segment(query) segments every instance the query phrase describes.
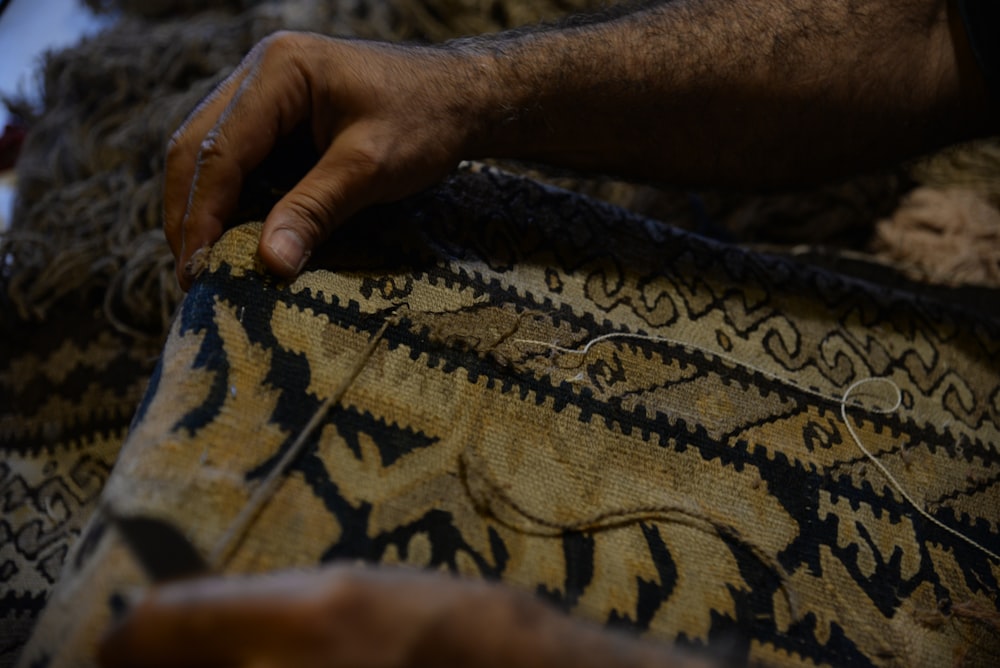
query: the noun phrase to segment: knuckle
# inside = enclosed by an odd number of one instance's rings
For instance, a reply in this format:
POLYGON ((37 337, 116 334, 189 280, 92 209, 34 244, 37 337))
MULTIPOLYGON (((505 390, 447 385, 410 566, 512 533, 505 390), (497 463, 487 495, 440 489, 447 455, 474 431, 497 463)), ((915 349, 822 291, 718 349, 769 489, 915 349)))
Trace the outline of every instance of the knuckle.
POLYGON ((380 139, 368 133, 364 133, 356 139, 352 146, 344 154, 343 168, 348 170, 357 179, 370 179, 378 177, 389 170, 388 153, 380 139))
POLYGON ((260 45, 263 54, 267 57, 281 56, 298 48, 301 40, 301 36, 293 31, 285 30, 280 30, 268 36, 261 41, 260 45))
POLYGON ((374 176, 383 171, 386 162, 380 151, 374 146, 366 146, 355 149, 350 157, 349 167, 356 174, 360 176, 374 176))
POLYGON ((198 162, 199 165, 221 156, 224 152, 224 143, 222 134, 216 131, 212 131, 206 135, 199 145, 198 162))

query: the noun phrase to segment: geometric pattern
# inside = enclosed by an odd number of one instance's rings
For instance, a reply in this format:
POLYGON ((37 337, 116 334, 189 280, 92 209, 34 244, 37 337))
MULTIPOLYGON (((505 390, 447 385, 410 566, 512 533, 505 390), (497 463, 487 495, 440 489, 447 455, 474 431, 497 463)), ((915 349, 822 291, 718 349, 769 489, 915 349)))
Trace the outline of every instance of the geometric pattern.
POLYGON ((55 307, 43 323, 20 318, 11 304, 5 304, 0 329, 3 344, 0 348, 0 666, 12 666, 20 648, 25 643, 70 550, 96 505, 161 347, 156 341, 125 335, 113 329, 102 314, 100 303, 69 299, 55 307))
MULTIPOLYGON (((102 499, 120 512, 167 518, 208 555, 251 495, 384 325, 384 334, 341 399, 325 418, 222 570, 259 572, 346 559, 409 564, 495 580, 534 593, 570 613, 640 634, 770 665, 991 665, 1000 652, 997 627, 1000 562, 919 514, 855 443, 840 413, 843 394, 860 379, 883 378, 852 393, 845 412, 863 444, 929 515, 995 553, 1000 547, 1000 325, 991 315, 706 240, 588 199, 491 170, 467 167, 433 190, 395 205, 376 208, 339 232, 294 283, 281 282, 263 272, 255 251, 260 225, 237 226, 221 239, 184 303, 102 499)), ((140 569, 99 514, 78 542, 22 662, 84 658, 111 617, 110 597, 144 583, 140 569)))

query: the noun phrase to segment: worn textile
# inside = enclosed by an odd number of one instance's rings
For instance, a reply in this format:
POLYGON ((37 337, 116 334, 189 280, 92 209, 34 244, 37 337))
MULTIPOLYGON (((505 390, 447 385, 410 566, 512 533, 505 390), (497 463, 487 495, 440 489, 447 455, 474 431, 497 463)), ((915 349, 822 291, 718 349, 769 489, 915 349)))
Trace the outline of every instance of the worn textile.
MULTIPOLYGON (((841 419, 839 397, 860 378, 888 377, 902 389, 902 408, 879 414, 894 397, 880 385, 858 393, 847 415, 864 443, 934 517, 996 551, 1000 510, 1000 324, 989 315, 865 284, 791 262, 709 242, 585 198, 500 174, 465 172, 420 198, 372 212, 290 286, 263 275, 255 256, 257 226, 234 229, 213 249, 207 269, 187 297, 103 498, 121 511, 169 518, 208 554, 262 478, 386 320, 391 323, 374 353, 225 567, 230 572, 259 571, 343 559, 409 563, 500 580, 533 592, 577 615, 690 645, 725 644, 737 656, 779 665, 995 665, 1000 648, 995 620, 1000 564, 919 516, 859 450, 841 419), (617 338, 594 345, 585 356, 553 351, 537 340, 577 349, 597 336, 617 332, 668 337, 672 342, 617 338)), ((109 597, 142 582, 138 568, 100 517, 95 517, 75 550, 21 664, 81 665, 109 615, 109 597)))
MULTIPOLYGON (((113 28, 64 52, 48 54, 42 69, 43 109, 18 108, 31 120, 31 130, 18 164, 18 204, 11 231, 0 235, 0 425, 0 456, 5 467, 0 542, 0 668, 11 664, 51 586, 52 576, 26 578, 26 573, 58 573, 64 555, 93 509, 94 493, 80 489, 53 519, 28 489, 56 490, 53 475, 65 481, 85 455, 110 466, 180 297, 171 256, 161 230, 163 149, 170 134, 212 85, 226 75, 255 42, 274 30, 289 28, 386 39, 448 37, 470 30, 493 30, 602 4, 596 0, 289 0, 279 3, 244 0, 117 2, 92 3, 124 12, 113 28), (114 422, 90 401, 87 386, 131 388, 115 409, 114 422), (59 534, 59 549, 25 548, 37 528, 55 524, 73 529, 59 534), (51 377, 45 371, 65 358, 64 348, 81 351, 73 374, 51 377), (46 435, 72 424, 73 444, 54 448, 46 435), (39 429, 38 414, 44 409, 46 430, 39 429), (114 355, 131 363, 107 363, 114 355)), ((877 215, 889 213, 902 186, 895 178, 875 177, 805 195, 765 197, 706 195, 700 198, 607 180, 561 179, 562 183, 647 211, 677 224, 720 234, 719 219, 741 239, 796 243, 819 238, 800 235, 813 231, 825 239, 865 237, 877 215)), ((245 215, 266 213, 271 183, 249 179, 245 215)))
POLYGON ((10 308, 3 308, 0 322, 0 512, 0 666, 12 666, 63 567, 65 557, 93 511, 158 356, 159 344, 117 332, 102 316, 101 302, 83 299, 78 302, 64 300, 44 324, 19 320, 10 308))
POLYGON ((919 280, 927 280, 933 283, 984 284, 1000 285, 1000 212, 985 196, 970 188, 924 188, 911 192, 891 218, 880 222, 876 227, 877 243, 882 246, 902 271, 919 280), (937 258, 934 262, 926 262, 931 257, 937 258))

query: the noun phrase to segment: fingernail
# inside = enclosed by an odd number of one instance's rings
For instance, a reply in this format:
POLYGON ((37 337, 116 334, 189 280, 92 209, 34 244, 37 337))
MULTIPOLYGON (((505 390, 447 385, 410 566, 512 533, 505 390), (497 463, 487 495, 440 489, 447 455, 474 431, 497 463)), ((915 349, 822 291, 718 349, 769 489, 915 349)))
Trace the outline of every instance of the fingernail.
POLYGON ((309 252, 302 237, 292 229, 286 228, 279 228, 269 237, 268 247, 286 266, 290 273, 298 274, 309 257, 309 252))

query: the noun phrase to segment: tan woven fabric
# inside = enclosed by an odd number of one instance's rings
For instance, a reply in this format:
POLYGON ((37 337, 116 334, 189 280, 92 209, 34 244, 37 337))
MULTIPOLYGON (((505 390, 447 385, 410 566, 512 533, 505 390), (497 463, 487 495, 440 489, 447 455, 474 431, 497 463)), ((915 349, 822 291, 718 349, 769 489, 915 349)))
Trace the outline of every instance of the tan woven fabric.
POLYGON ((92 514, 158 355, 159 345, 118 333, 101 317, 100 303, 65 299, 45 323, 24 322, 6 308, 0 321, 0 537, 0 666, 12 666, 63 567, 66 556, 92 514))
MULTIPOLYGON (((993 318, 909 295, 882 291, 823 272, 704 241, 571 194, 495 173, 464 173, 419 200, 377 211, 330 244, 331 253, 290 286, 259 273, 255 225, 234 229, 213 249, 208 268, 187 298, 104 497, 120 511, 168 518, 208 555, 258 484, 385 322, 390 325, 361 372, 240 543, 225 571, 261 571, 339 559, 408 563, 501 580, 545 597, 573 614, 687 644, 732 646, 737 657, 777 665, 994 665, 1000 648, 995 621, 1000 563, 919 515, 861 452, 842 421, 839 399, 852 382, 885 376, 903 390, 899 411, 878 413, 896 397, 884 383, 860 389, 847 415, 863 442, 932 516, 996 551, 1000 510, 1000 328, 993 318), (597 336, 618 333, 671 339, 609 338, 580 354, 550 349, 542 341, 578 350, 597 336)), ((96 635, 110 620, 109 597, 142 583, 141 572, 99 516, 75 552, 21 664, 85 665, 96 635)))

